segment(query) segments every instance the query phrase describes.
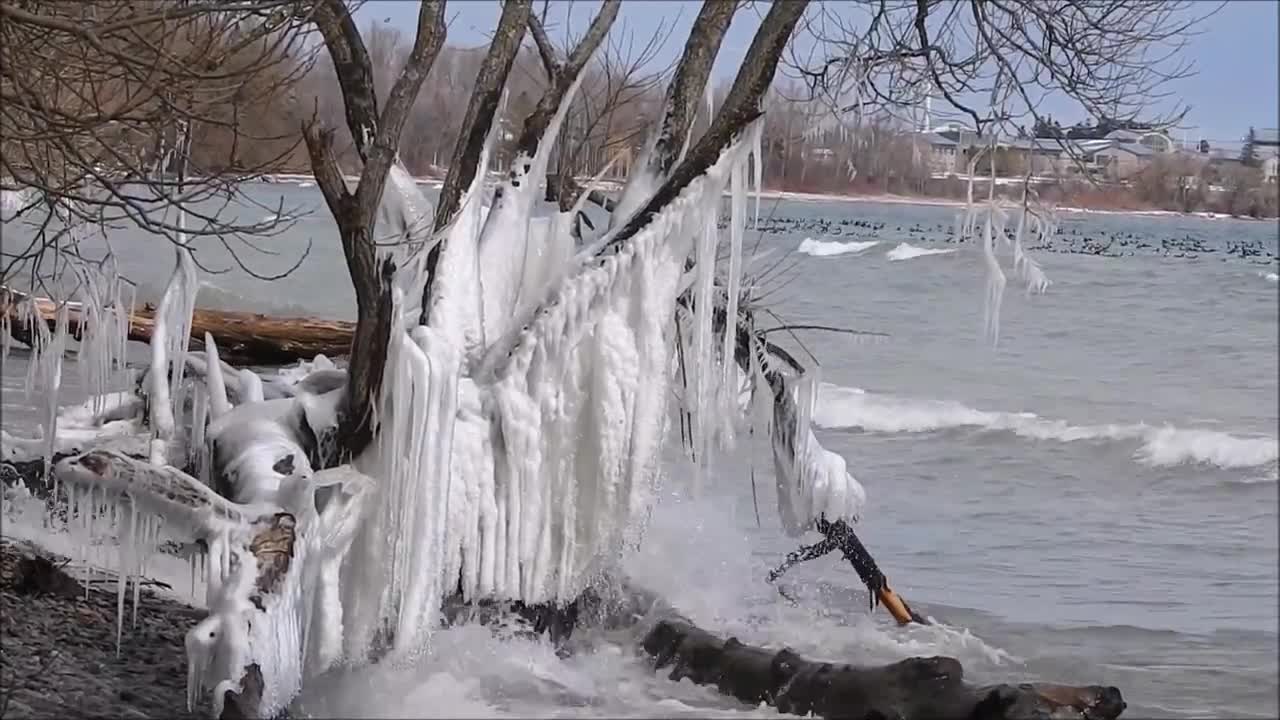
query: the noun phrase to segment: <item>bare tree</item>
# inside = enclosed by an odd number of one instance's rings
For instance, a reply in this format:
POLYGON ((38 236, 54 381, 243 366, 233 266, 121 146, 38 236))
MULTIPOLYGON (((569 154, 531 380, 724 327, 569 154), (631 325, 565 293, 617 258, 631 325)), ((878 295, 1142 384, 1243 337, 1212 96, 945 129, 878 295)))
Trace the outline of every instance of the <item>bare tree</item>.
MULTIPOLYGON (((634 34, 623 26, 609 35, 598 58, 587 70, 581 87, 567 116, 556 156, 556 170, 548 176, 548 200, 557 200, 562 211, 572 208, 582 190, 573 180, 576 174, 593 174, 607 162, 607 157, 621 151, 630 151, 649 129, 648 115, 661 103, 660 87, 670 67, 653 67, 670 31, 661 24, 637 47, 634 34)), ((553 72, 555 51, 536 17, 530 17, 531 34, 537 41, 548 76, 553 72)))
POLYGON ((332 60, 343 95, 347 128, 363 166, 354 191, 348 189, 333 150, 334 129, 314 120, 303 127, 315 179, 337 224, 357 303, 357 322, 349 368, 347 401, 340 428, 343 449, 356 455, 373 437, 372 403, 381 385, 390 328, 392 262, 389 258, 379 261, 374 240, 376 214, 391 167, 396 160, 399 138, 416 95, 445 39, 444 2, 422 1, 414 43, 404 66, 390 90, 385 108, 379 113, 370 55, 348 7, 340 0, 316 0, 313 16, 332 60))
POLYGON ((30 285, 38 287, 57 274, 58 262, 46 262, 49 255, 78 255, 79 249, 71 228, 86 223, 105 228, 123 222, 186 245, 192 236, 215 236, 240 264, 238 251, 250 246, 244 238, 279 230, 275 222, 246 222, 221 212, 233 201, 245 199, 238 191, 240 180, 297 163, 297 133, 268 108, 281 102, 310 65, 305 45, 308 11, 294 0, 191 0, 176 6, 126 0, 81 3, 31 0, 0 5, 0 92, 3 119, 0 123, 0 188, 23 201, 16 215, 29 223, 30 239, 4 247, 0 283, 21 271, 30 274, 30 285))
MULTIPOLYGON (((1156 0, 1002 0, 958 2, 940 0, 900 0, 833 5, 804 28, 816 42, 808 56, 793 54, 789 66, 828 107, 837 121, 857 123, 864 113, 876 108, 904 117, 912 116, 928 96, 940 100, 941 109, 956 113, 980 133, 1011 129, 1026 118, 1042 119, 1038 109, 1048 96, 1065 96, 1094 117, 1131 119, 1171 99, 1169 83, 1191 73, 1190 62, 1180 53, 1198 22, 1218 8, 1210 3, 1156 0)), ((1155 126, 1169 126, 1184 114, 1185 108, 1175 102, 1149 121, 1155 126)))

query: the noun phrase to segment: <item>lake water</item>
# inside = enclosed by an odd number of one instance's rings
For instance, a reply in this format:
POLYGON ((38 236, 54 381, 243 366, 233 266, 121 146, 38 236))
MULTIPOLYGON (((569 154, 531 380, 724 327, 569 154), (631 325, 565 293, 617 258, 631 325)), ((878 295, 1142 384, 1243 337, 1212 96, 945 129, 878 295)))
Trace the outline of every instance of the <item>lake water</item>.
MULTIPOLYGON (((799 566, 783 580, 799 603, 792 606, 763 578, 797 543, 782 536, 774 508, 770 464, 757 452, 761 516, 757 526, 746 458, 724 459, 700 499, 664 496, 640 552, 627 561, 631 573, 707 629, 825 659, 875 664, 920 654, 952 654, 977 681, 1032 679, 1120 686, 1132 717, 1277 717, 1278 703, 1277 375, 1278 300, 1275 262, 1227 252, 1243 244, 1277 250, 1275 223, 1169 217, 1063 215, 1064 248, 1072 237, 1145 238, 1155 250, 1122 257, 1036 251, 1052 285, 1047 294, 1027 297, 1010 277, 998 349, 982 342, 983 261, 976 247, 943 243, 955 208, 864 203, 765 201, 761 211, 778 231, 759 235, 759 248, 784 261, 767 279, 771 305, 788 323, 833 325, 889 333, 885 339, 811 332, 801 338, 822 363, 823 387, 816 416, 821 442, 844 456, 870 496, 860 535, 900 594, 941 626, 897 628, 883 611, 868 612, 866 594, 851 568, 830 557, 799 566), (903 242, 955 252, 891 261, 888 252, 903 242), (879 241, 859 253, 821 255, 825 242, 879 241)), ((438 633, 429 652, 413 664, 337 675, 306 690, 298 709, 319 715, 490 717, 502 715, 777 716, 654 673, 621 642, 601 641, 595 651, 560 660, 547 644, 498 638, 485 628, 463 627, 438 633)), ((237 271, 205 277, 201 306, 350 318, 355 307, 336 237, 314 188, 261 186, 262 215, 285 210, 301 216, 289 230, 265 244, 274 257, 245 249, 244 259, 265 273, 290 265, 309 239, 314 248, 294 276, 268 284, 237 271)), ((128 274, 155 293, 173 267, 162 241, 117 236, 112 242, 128 274)), ((4 366, 6 427, 33 417, 21 395, 21 355, 4 366)), ((223 250, 201 252, 208 266, 231 266, 223 250)))

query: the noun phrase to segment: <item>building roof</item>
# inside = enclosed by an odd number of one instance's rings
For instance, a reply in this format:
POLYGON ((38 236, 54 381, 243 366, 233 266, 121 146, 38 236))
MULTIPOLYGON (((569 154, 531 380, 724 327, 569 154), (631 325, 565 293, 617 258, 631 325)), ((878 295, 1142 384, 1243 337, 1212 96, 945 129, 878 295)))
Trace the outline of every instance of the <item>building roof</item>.
POLYGON ((1088 155, 1111 146, 1115 143, 1111 140, 1072 140, 1049 138, 1017 138, 1001 143, 1011 148, 1043 153, 1067 153, 1077 155, 1088 155))
POLYGON ((921 135, 931 146, 940 147, 944 146, 949 147, 953 147, 958 144, 957 140, 945 136, 937 132, 920 133, 921 135))
POLYGON ((1110 154, 1114 152, 1123 152, 1142 157, 1150 156, 1156 154, 1156 151, 1151 147, 1137 143, 1116 143, 1108 148, 1102 148, 1096 152, 1110 154))
POLYGON ((1073 143, 1079 152, 1086 154, 1090 154, 1113 147, 1114 143, 1111 139, 1094 139, 1092 140, 1081 140, 1073 143))
POLYGON ((1111 131, 1105 137, 1110 140, 1118 140, 1122 142, 1131 141, 1139 141, 1145 134, 1129 129, 1122 128, 1111 131))
POLYGON ((937 133, 949 133, 967 132, 971 133, 976 132, 973 128, 956 121, 950 121, 938 125, 930 129, 928 132, 937 133))

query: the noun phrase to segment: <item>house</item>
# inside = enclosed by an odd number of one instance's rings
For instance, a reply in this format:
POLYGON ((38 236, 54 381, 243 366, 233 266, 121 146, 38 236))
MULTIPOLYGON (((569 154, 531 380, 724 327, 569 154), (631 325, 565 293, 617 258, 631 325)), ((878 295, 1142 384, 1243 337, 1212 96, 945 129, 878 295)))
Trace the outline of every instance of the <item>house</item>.
POLYGON ((1261 160, 1260 165, 1262 176, 1264 182, 1274 184, 1280 181, 1280 153, 1273 151, 1261 160))
POLYGON ((958 138, 953 138, 937 132, 919 133, 917 137, 918 142, 917 147, 924 146, 927 150, 926 161, 931 173, 938 175, 949 175, 958 173, 957 158, 959 147, 958 138))
POLYGON ((1094 154, 1095 161, 1100 170, 1109 178, 1115 180, 1124 180, 1132 177, 1142 171, 1150 162, 1153 156, 1158 152, 1146 144, 1139 142, 1120 142, 1116 141, 1111 146, 1097 150, 1094 154))
POLYGON ((1021 158, 1023 166, 1035 175, 1065 178, 1096 175, 1101 169, 1096 156, 1099 151, 1113 146, 1115 141, 1102 139, 1072 140, 1053 138, 1018 138, 997 143, 997 148, 1006 148, 1012 154, 1021 158))
POLYGON ((1253 144, 1255 156, 1262 173, 1263 181, 1267 183, 1277 183, 1280 179, 1280 129, 1272 128, 1266 128, 1255 131, 1253 144))
POLYGON ((1107 134, 1104 138, 1121 145, 1129 145, 1136 144, 1144 146, 1155 152, 1164 153, 1172 152, 1174 148, 1174 143, 1163 131, 1151 130, 1145 130, 1117 129, 1107 134))

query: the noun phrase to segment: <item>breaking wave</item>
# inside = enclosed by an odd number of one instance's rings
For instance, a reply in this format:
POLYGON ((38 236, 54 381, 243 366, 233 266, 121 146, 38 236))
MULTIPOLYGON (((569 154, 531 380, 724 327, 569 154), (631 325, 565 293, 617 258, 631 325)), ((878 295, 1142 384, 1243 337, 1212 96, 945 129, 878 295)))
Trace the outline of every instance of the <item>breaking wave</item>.
POLYGON ((907 260, 919 257, 948 254, 956 252, 956 248, 923 248, 912 245, 906 242, 901 242, 900 244, 888 252, 885 256, 891 261, 907 260))
POLYGON ((797 248, 797 252, 815 257, 824 257, 860 253, 880 243, 878 241, 859 241, 843 242, 816 240, 806 237, 797 248))
POLYGON ((1273 272, 1265 273, 1259 272, 1258 275, 1268 282, 1273 283, 1280 282, 1280 274, 1273 272))
POLYGON ((1125 424, 1074 425, 1062 420, 1047 419, 1028 412, 1017 413, 979 410, 951 401, 914 399, 867 393, 861 389, 822 384, 813 420, 824 428, 858 428, 872 432, 901 433, 930 432, 954 428, 973 428, 986 431, 1009 432, 1024 438, 1065 442, 1096 440, 1138 440, 1141 444, 1135 456, 1148 465, 1164 467, 1193 463, 1208 464, 1223 468, 1243 468, 1263 466, 1277 462, 1280 446, 1275 438, 1238 436, 1215 430, 1178 428, 1171 425, 1125 424))

